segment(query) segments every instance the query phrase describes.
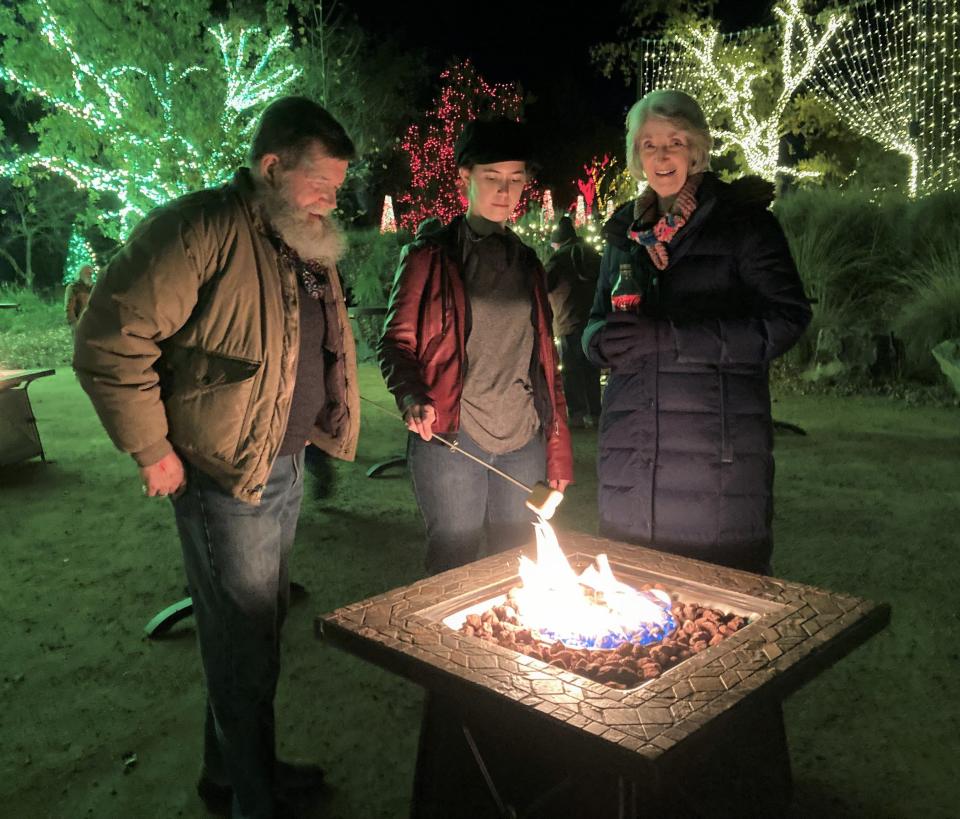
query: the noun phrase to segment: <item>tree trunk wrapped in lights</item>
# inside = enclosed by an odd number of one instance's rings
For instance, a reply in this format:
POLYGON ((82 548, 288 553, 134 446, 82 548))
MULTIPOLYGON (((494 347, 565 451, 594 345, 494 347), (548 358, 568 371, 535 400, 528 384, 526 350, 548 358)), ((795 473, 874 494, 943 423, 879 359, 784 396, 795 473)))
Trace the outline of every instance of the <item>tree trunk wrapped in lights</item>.
POLYGON ((780 48, 780 72, 775 82, 758 58, 757 49, 748 40, 758 32, 744 32, 722 36, 714 24, 684 28, 663 41, 647 41, 640 56, 640 94, 660 88, 672 88, 684 91, 697 98, 714 127, 712 132, 722 151, 734 149, 740 152, 749 171, 772 181, 779 175, 798 177, 817 176, 817 172, 783 166, 779 160, 784 113, 792 97, 811 77, 828 44, 843 24, 843 14, 830 12, 824 25, 818 26, 802 13, 799 0, 787 0, 773 9, 779 20, 780 48), (768 102, 760 89, 765 83, 772 102, 768 102))
POLYGON ((545 225, 549 225, 551 229, 555 218, 555 213, 551 189, 548 189, 544 191, 542 199, 542 220, 545 225))

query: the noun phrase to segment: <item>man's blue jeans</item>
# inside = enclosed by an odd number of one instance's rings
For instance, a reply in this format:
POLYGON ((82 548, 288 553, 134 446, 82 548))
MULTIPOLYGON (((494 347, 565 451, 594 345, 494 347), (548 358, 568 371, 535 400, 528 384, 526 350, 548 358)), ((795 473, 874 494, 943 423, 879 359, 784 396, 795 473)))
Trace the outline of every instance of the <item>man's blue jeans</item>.
MULTIPOLYGON (((426 526, 427 538, 426 570, 432 575, 477 560, 485 535, 489 553, 504 551, 530 541, 534 535, 532 524, 536 516, 524 506, 527 494, 513 484, 437 441, 424 442, 418 435, 410 433, 407 457, 415 495, 426 526)), ((545 445, 542 435, 538 434, 520 449, 499 456, 482 450, 465 432, 443 436, 448 440, 456 440, 460 448, 505 472, 530 487, 545 478, 545 445)))
POLYGON ((266 819, 274 813, 275 726, 273 705, 279 672, 279 638, 289 601, 288 559, 293 545, 303 489, 303 453, 278 457, 257 507, 235 499, 199 470, 187 465, 187 489, 173 502, 197 628, 207 690, 204 760, 205 773, 211 780, 233 787, 233 819, 266 819))

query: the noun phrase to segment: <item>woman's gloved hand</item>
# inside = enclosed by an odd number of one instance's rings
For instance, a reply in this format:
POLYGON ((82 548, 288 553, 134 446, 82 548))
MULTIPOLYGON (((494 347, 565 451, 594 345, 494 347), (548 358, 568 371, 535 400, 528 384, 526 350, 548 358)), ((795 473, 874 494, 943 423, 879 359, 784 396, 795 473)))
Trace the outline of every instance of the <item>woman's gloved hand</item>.
POLYGON ((641 357, 657 352, 658 347, 657 334, 657 320, 646 317, 630 311, 616 311, 607 314, 604 326, 597 332, 596 341, 598 351, 609 367, 615 371, 635 365, 641 357))

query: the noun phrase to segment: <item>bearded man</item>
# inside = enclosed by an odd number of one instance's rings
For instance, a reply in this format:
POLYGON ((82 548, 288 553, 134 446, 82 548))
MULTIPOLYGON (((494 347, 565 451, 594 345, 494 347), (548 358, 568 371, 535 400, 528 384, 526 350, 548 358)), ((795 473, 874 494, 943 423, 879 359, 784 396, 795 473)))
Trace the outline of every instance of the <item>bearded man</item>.
POLYGON ((289 598, 288 560, 293 543, 303 489, 303 451, 309 442, 335 458, 354 459, 360 420, 354 345, 336 265, 345 243, 331 215, 355 147, 342 127, 326 110, 305 97, 288 97, 275 100, 263 113, 251 146, 251 169, 241 168, 225 186, 190 194, 148 214, 103 274, 78 325, 74 367, 113 443, 137 462, 144 495, 171 498, 194 608, 207 691, 204 759, 198 790, 206 802, 230 802, 233 817, 273 817, 281 814, 286 790, 318 785, 321 770, 276 761, 273 703, 279 671, 279 637, 289 598))

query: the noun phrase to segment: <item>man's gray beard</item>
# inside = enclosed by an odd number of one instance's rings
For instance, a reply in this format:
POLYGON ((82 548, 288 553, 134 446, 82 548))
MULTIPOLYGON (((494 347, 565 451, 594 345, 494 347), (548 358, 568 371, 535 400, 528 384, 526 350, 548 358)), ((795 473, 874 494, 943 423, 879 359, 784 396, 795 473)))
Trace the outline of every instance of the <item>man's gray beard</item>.
POLYGON ((317 261, 327 267, 333 267, 344 254, 346 247, 346 237, 340 225, 330 216, 315 218, 306 211, 292 206, 288 198, 286 185, 275 186, 264 180, 257 179, 255 185, 257 198, 267 219, 285 243, 304 260, 317 261))

